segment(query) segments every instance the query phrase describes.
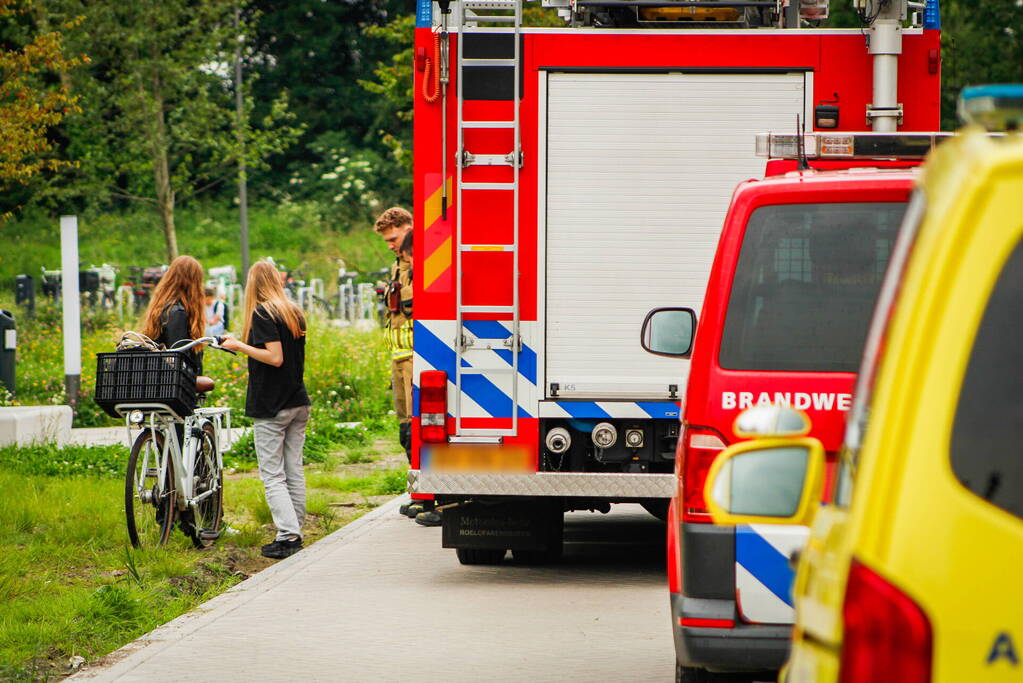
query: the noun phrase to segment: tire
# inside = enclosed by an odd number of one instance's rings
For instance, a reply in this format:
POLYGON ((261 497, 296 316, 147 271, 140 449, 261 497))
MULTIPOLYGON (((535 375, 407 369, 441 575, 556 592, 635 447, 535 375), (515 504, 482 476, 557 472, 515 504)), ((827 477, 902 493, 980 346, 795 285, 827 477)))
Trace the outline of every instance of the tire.
POLYGON ((498 564, 503 560, 506 550, 502 549, 485 549, 457 548, 456 551, 457 558, 462 565, 494 565, 498 564))
POLYGON ((196 505, 190 516, 190 523, 182 525, 185 532, 191 539, 196 548, 207 548, 220 536, 223 513, 223 472, 219 465, 214 428, 212 424, 207 423, 202 426, 202 434, 200 444, 196 454, 193 495, 197 496, 215 486, 216 492, 196 505))
POLYGON ((654 499, 641 502, 641 506, 650 514, 661 521, 667 521, 670 499, 654 499))
POLYGON ((171 460, 167 458, 165 479, 161 491, 157 492, 159 458, 163 445, 163 436, 146 428, 137 438, 130 453, 125 480, 125 509, 128 534, 132 546, 136 548, 147 548, 165 545, 174 526, 176 508, 176 484, 171 460))
POLYGON ((744 673, 721 673, 709 671, 703 668, 691 667, 683 667, 676 661, 675 683, 750 683, 755 680, 764 680, 765 675, 773 680, 776 674, 765 674, 761 676, 744 673))

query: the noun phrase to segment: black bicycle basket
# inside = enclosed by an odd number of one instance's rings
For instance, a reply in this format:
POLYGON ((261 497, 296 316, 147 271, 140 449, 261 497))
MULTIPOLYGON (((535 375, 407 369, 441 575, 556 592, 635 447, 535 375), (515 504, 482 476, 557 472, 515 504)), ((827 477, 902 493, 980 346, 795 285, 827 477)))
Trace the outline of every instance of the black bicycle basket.
POLYGON ((95 401, 109 416, 120 417, 115 407, 120 404, 164 404, 181 417, 192 414, 196 401, 196 367, 190 353, 176 351, 154 351, 133 349, 122 351, 97 354, 97 367, 95 401))

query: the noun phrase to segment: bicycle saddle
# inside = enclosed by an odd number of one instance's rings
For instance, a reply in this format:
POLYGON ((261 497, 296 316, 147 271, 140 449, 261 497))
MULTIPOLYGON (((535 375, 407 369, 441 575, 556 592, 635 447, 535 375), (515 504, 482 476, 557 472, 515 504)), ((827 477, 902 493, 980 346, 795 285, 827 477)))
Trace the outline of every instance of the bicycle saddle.
POLYGON ((215 385, 214 380, 210 377, 201 375, 196 377, 196 391, 199 393, 207 393, 213 390, 215 385))

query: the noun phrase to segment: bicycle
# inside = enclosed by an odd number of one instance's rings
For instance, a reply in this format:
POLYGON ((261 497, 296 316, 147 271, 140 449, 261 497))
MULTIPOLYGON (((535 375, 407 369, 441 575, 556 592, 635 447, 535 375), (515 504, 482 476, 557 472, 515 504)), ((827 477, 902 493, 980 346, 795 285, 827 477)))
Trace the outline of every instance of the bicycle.
POLYGON ((99 354, 100 369, 97 373, 97 402, 110 412, 124 418, 131 439, 133 427, 141 430, 135 439, 129 456, 125 480, 125 512, 129 538, 134 548, 153 547, 166 544, 176 522, 197 548, 209 547, 220 535, 223 512, 223 463, 221 446, 225 427, 230 440, 231 418, 229 407, 192 407, 179 396, 165 400, 147 400, 144 391, 134 391, 132 399, 118 401, 108 389, 124 383, 123 377, 130 373, 146 382, 146 376, 162 383, 163 393, 157 392, 163 399, 167 397, 166 386, 181 388, 182 379, 175 374, 194 381, 194 402, 200 406, 206 394, 215 387, 211 378, 196 375, 185 352, 201 344, 229 353, 235 353, 220 346, 221 338, 204 337, 164 351, 142 351, 135 353, 99 354), (105 382, 104 369, 108 377, 121 372, 121 378, 105 382), (132 367, 104 368, 104 356, 108 363, 132 367))

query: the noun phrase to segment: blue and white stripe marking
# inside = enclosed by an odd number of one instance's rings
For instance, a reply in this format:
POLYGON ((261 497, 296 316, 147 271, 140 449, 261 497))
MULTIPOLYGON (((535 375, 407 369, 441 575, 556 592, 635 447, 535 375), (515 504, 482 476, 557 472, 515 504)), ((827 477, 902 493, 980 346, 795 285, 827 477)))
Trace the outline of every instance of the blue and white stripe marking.
POLYGON ((742 616, 750 621, 760 623, 792 623, 794 619, 792 592, 795 573, 790 566, 789 560, 793 552, 804 547, 809 535, 809 528, 800 526, 751 525, 741 525, 736 528, 735 540, 736 566, 736 584, 742 616))
MULTIPOLYGON (((542 400, 538 386, 538 357, 533 345, 538 325, 532 321, 520 322, 522 346, 518 361, 518 415, 525 418, 534 417, 573 419, 679 419, 679 404, 671 401, 636 402, 632 401, 576 401, 542 400)), ((446 372, 449 380, 449 408, 454 410, 455 354, 454 345, 456 322, 452 320, 430 321, 416 320, 414 324, 414 358, 413 415, 419 416, 419 374, 426 370, 441 370, 446 372)), ((511 374, 491 374, 462 375, 462 417, 507 418, 511 416, 511 374)), ((495 349, 474 348, 463 355, 462 367, 501 368, 512 367, 514 360, 512 351, 501 346, 500 342, 512 336, 507 321, 474 320, 463 322, 466 331, 479 340, 494 340, 495 349)))
POLYGON ((674 402, 586 401, 545 401, 539 405, 539 416, 546 418, 605 419, 613 418, 653 419, 679 419, 679 404, 674 402))
MULTIPOLYGON (((414 415, 418 416, 418 379, 420 372, 428 370, 441 370, 447 373, 450 393, 454 390, 456 353, 454 345, 456 321, 414 321, 414 415)), ((462 375, 462 399, 462 417, 505 418, 511 417, 511 375, 494 373, 490 376, 478 374, 462 375)), ((518 416, 525 418, 533 417, 535 410, 537 355, 529 344, 529 334, 536 323, 519 323, 522 342, 517 376, 514 380, 519 382, 518 416)), ((514 361, 511 349, 499 348, 490 350, 474 349, 462 357, 462 367, 511 367, 514 361)), ((464 321, 465 329, 478 339, 504 340, 512 335, 510 331, 502 321, 464 321)), ((449 409, 454 407, 454 396, 449 393, 449 409)))

